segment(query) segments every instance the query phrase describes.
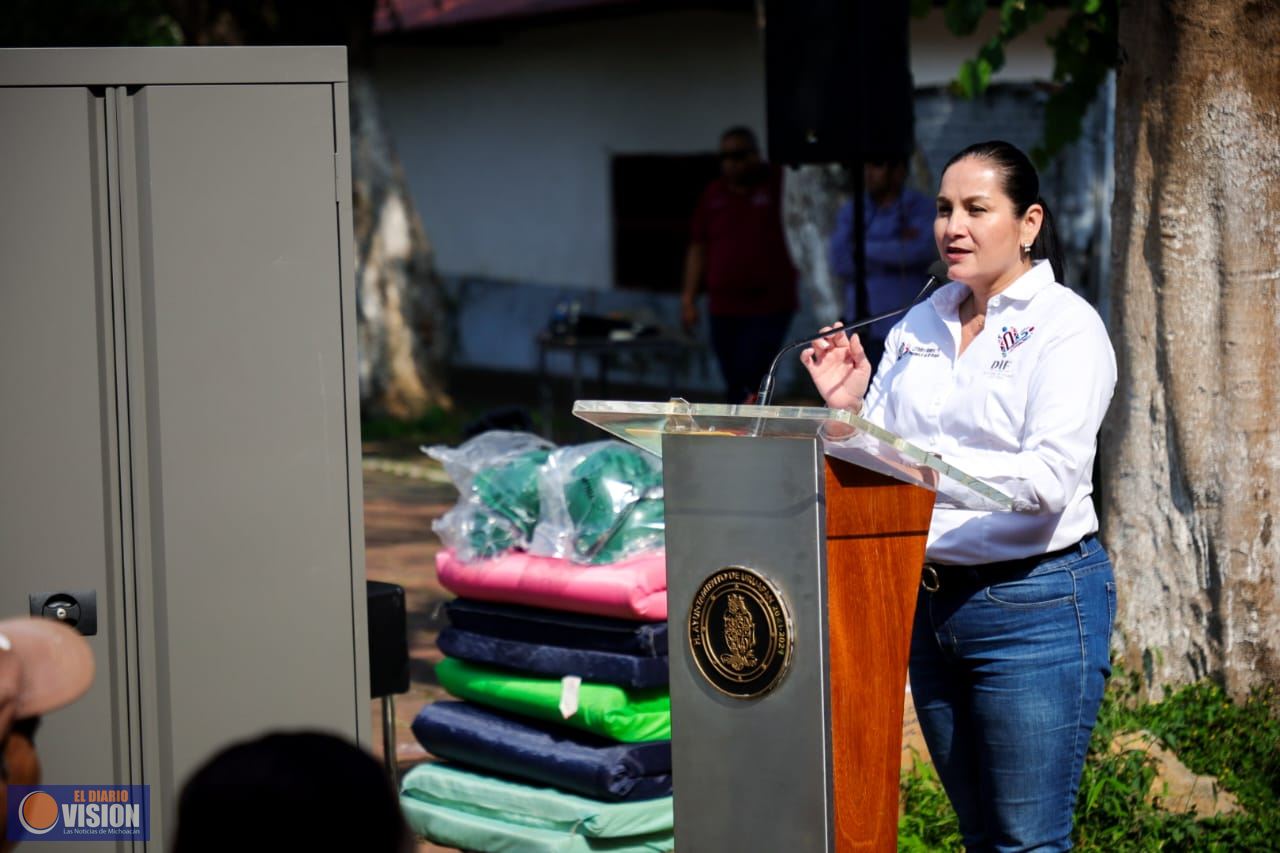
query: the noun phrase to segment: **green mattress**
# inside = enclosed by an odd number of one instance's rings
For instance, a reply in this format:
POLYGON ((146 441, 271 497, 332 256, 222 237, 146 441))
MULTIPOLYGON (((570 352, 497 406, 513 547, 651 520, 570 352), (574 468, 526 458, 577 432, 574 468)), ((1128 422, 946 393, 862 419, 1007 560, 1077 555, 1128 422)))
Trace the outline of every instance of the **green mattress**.
POLYGON ((562 686, 559 679, 526 675, 445 657, 435 666, 440 685, 456 697, 524 716, 581 729, 616 741, 630 743, 670 739, 670 701, 668 688, 629 689, 614 685, 586 682, 581 684, 577 711, 566 720, 559 709, 562 686))
POLYGON ((670 851, 674 848, 672 798, 622 803, 606 803, 543 787, 535 787, 470 772, 452 764, 426 763, 413 768, 402 780, 400 801, 405 818, 413 830, 439 844, 489 853, 576 853, 580 851, 670 851))

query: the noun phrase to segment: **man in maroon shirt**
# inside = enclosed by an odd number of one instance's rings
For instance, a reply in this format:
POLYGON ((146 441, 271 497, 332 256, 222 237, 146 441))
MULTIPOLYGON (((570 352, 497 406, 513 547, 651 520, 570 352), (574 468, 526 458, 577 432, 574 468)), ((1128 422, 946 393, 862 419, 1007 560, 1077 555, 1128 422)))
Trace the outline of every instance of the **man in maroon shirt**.
POLYGON ((692 330, 699 318, 697 299, 703 283, 707 288, 711 343, 726 383, 726 400, 732 403, 750 402, 774 355, 782 344, 797 306, 796 272, 786 248, 781 217, 782 191, 781 170, 762 162, 754 134, 746 127, 734 127, 722 133, 719 150, 722 176, 710 184, 700 198, 691 224, 691 241, 686 255, 682 299, 682 317, 686 330, 692 330))

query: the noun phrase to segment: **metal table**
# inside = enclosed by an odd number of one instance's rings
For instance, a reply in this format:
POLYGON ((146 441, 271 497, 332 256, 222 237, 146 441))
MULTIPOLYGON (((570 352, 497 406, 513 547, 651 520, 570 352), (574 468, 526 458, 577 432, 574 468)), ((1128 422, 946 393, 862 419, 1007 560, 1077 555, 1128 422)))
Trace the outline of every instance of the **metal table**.
POLYGON ((675 389, 678 371, 694 355, 702 350, 702 345, 695 339, 676 331, 665 330, 655 334, 618 340, 603 336, 588 337, 571 335, 554 335, 545 330, 536 336, 538 352, 538 368, 537 375, 542 415, 542 432, 546 438, 554 440, 552 422, 554 411, 554 398, 548 366, 548 354, 552 352, 568 352, 572 360, 571 385, 573 400, 583 399, 583 368, 585 359, 592 358, 596 361, 596 374, 600 396, 607 396, 609 372, 615 361, 624 357, 640 355, 651 357, 665 364, 667 372, 667 388, 675 389))

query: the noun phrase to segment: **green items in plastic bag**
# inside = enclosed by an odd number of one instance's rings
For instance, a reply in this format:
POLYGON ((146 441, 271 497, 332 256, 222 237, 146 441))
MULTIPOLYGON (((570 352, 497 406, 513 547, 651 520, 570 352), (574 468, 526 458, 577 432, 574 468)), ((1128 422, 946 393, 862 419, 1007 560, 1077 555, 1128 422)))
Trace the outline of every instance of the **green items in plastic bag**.
POLYGON ((574 557, 595 562, 613 562, 628 553, 628 545, 644 535, 646 518, 652 521, 656 504, 658 522, 663 521, 661 501, 642 500, 662 487, 661 472, 652 465, 642 452, 621 444, 607 443, 596 448, 572 469, 571 477, 564 487, 564 497, 574 528, 574 557), (635 519, 637 506, 643 502, 649 506, 635 519))
POLYGON ((461 493, 458 504, 432 525, 437 534, 465 560, 488 559, 514 548, 582 563, 605 564, 621 561, 639 552, 663 547, 665 522, 660 460, 634 448, 612 440, 555 449, 544 439, 525 433, 492 431, 476 437, 455 448, 439 446, 424 449, 443 466, 461 493))
POLYGON ((442 687, 456 697, 521 715, 579 729, 621 742, 630 743, 670 739, 670 696, 667 688, 628 689, 613 685, 583 682, 578 689, 577 710, 566 720, 560 710, 562 683, 560 679, 529 676, 446 657, 436 665, 436 674, 442 687))
POLYGON ((614 440, 558 449, 550 455, 542 474, 542 517, 530 547, 531 552, 595 564, 615 563, 639 552, 664 546, 664 513, 660 460, 614 440))
POLYGON ((468 506, 454 511, 458 513, 452 520, 457 521, 460 528, 465 530, 465 536, 468 549, 468 555, 474 558, 488 558, 497 556, 517 546, 520 542, 517 532, 508 521, 484 511, 477 511, 475 507, 468 506))
POLYGON ((665 506, 662 497, 654 498, 643 498, 635 503, 621 520, 618 526, 590 558, 590 562, 600 564, 620 561, 637 552, 662 545, 664 541, 665 527, 665 506))
POLYGON ((459 502, 431 526, 446 544, 456 549, 466 559, 483 559, 497 556, 513 548, 527 547, 540 517, 540 471, 554 445, 537 436, 521 432, 489 431, 453 448, 441 445, 422 449, 441 463, 459 491, 459 502))
POLYGON ((539 484, 539 472, 549 455, 549 451, 540 449, 521 454, 506 462, 477 472, 472 482, 472 489, 483 504, 495 513, 511 521, 518 529, 521 540, 528 541, 539 519, 540 513, 539 484))

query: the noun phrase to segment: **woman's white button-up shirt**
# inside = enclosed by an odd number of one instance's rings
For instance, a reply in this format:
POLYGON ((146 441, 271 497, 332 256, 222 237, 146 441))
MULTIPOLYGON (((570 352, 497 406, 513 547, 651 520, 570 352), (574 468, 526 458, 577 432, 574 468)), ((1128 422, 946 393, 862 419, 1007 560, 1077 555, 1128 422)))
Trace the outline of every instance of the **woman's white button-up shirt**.
POLYGON ((1014 513, 962 509, 940 499, 935 507, 927 547, 927 559, 941 563, 969 565, 1019 558, 1064 548, 1098 529, 1091 493, 1097 434, 1117 382, 1114 352, 1099 315, 1085 300, 1055 281, 1050 263, 1043 260, 988 302, 985 326, 961 356, 959 306, 969 293, 968 287, 952 281, 911 311, 888 335, 884 356, 868 392, 862 415, 1014 497, 1014 513))

